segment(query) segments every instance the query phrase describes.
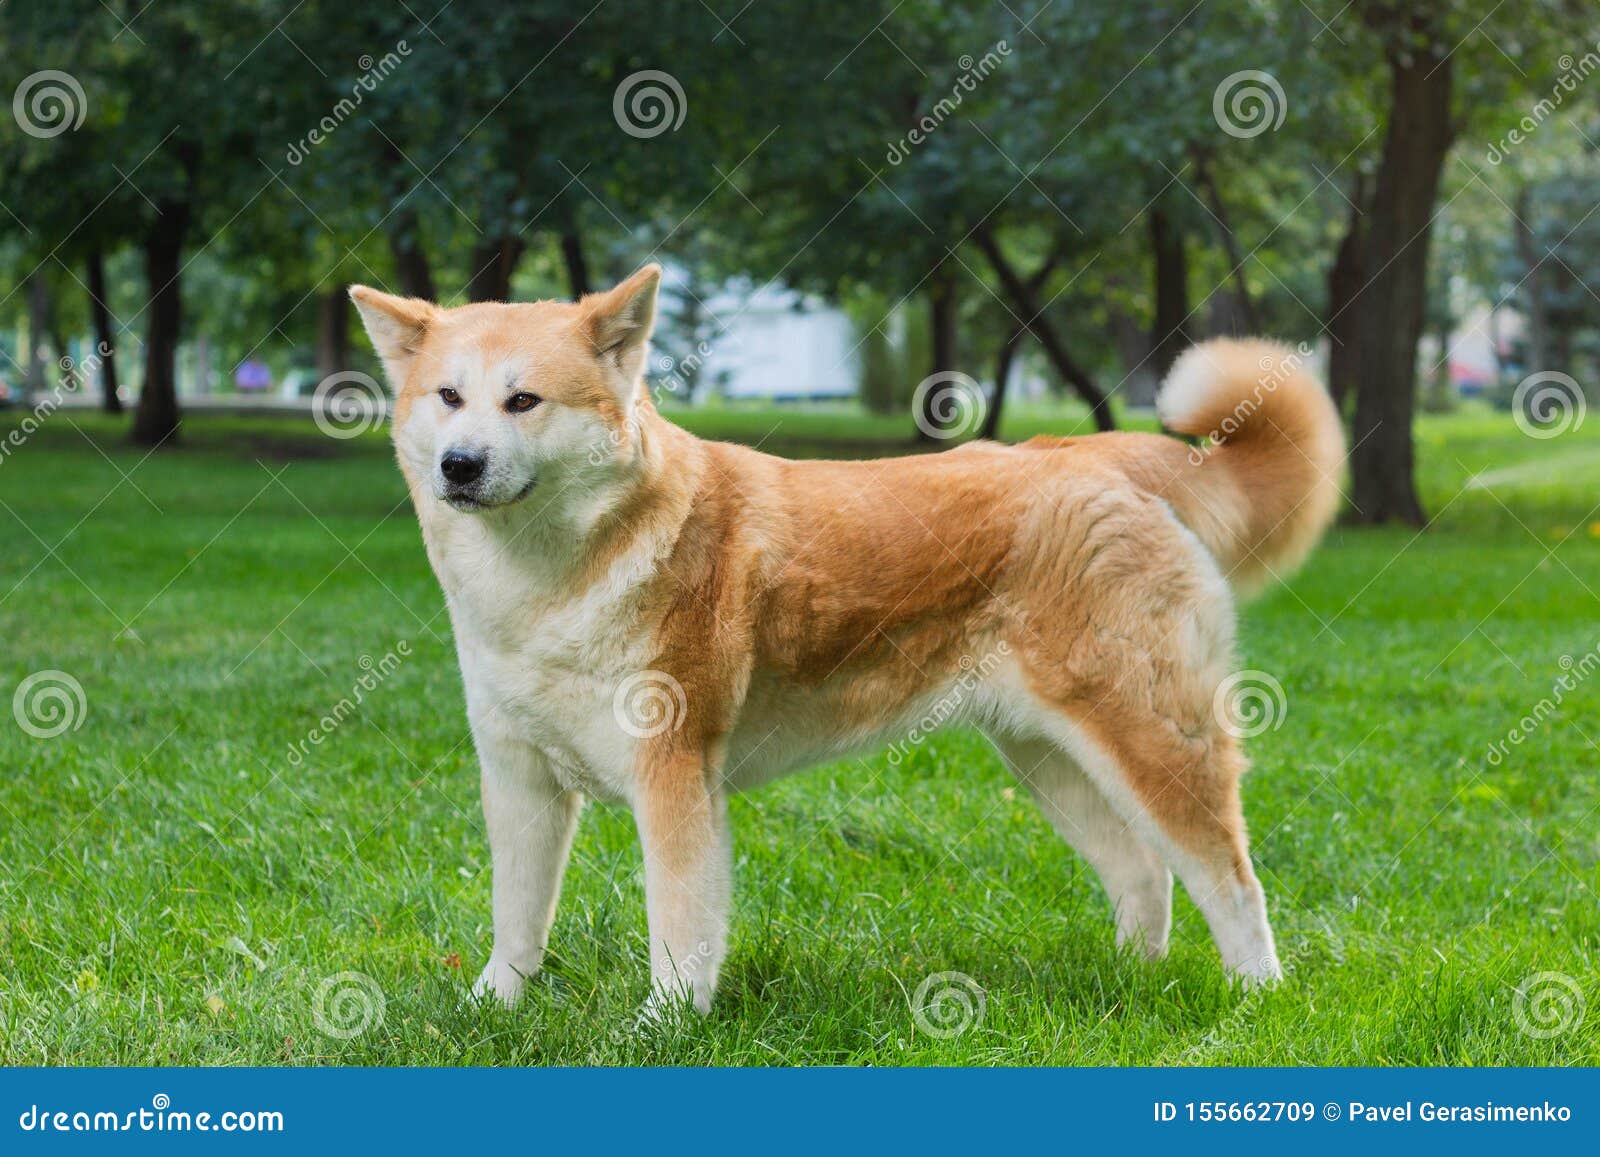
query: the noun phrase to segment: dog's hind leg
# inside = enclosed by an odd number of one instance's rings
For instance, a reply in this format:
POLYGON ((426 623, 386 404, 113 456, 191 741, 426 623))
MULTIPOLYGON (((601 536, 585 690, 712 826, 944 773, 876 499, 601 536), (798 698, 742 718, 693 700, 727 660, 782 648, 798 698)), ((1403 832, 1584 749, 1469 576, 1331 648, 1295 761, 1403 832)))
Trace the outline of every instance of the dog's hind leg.
POLYGON ((492 858, 493 951, 473 990, 476 995, 492 994, 508 1005, 519 999, 527 979, 538 971, 546 948, 562 880, 581 808, 581 796, 561 787, 546 759, 525 741, 496 733, 491 726, 473 727, 481 768, 482 798, 492 858))
POLYGON ((1030 789, 1048 822, 1096 871, 1114 912, 1118 944, 1133 944, 1153 959, 1165 955, 1171 924, 1172 876, 1164 861, 1109 804, 1102 793, 1064 750, 1047 740, 1014 738, 998 735, 991 737, 1012 771, 1030 789))
POLYGON ((1165 721, 1151 716, 1132 723, 1125 715, 1116 729, 1074 728, 1068 743, 1113 807, 1161 853, 1204 916, 1227 970, 1247 982, 1275 980, 1282 974, 1266 912, 1264 894, 1251 864, 1238 787, 1245 763, 1234 738, 1217 729, 1203 740, 1174 736, 1165 721))

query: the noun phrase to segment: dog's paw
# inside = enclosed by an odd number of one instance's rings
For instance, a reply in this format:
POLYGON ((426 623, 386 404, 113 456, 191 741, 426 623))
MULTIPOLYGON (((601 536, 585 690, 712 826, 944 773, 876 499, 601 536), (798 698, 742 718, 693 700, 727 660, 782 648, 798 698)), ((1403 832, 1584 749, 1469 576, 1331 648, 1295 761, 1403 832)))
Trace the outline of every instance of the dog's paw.
POLYGON ((1274 986, 1282 979, 1284 974, 1278 957, 1273 953, 1248 960, 1234 966, 1231 977, 1246 990, 1257 988, 1274 986))
POLYGON ((712 993, 708 990, 690 990, 684 987, 671 988, 655 984, 635 1023, 641 1030, 658 1026, 692 1022, 698 1016, 706 1016, 710 1010, 712 993))
POLYGON ((473 998, 481 1000, 494 999, 509 1008, 514 1006, 520 998, 527 982, 529 975, 506 962, 492 956, 472 988, 473 998))

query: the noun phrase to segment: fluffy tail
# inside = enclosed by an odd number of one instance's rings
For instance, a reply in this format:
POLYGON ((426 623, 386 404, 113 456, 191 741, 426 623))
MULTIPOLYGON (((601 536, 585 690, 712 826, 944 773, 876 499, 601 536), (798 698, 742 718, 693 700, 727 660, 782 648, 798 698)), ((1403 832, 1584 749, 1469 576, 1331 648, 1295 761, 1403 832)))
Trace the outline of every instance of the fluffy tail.
POLYGON ((1339 478, 1346 448, 1340 418, 1320 382, 1308 371, 1306 354, 1266 341, 1215 339, 1189 349, 1174 364, 1157 398, 1158 413, 1169 430, 1203 438, 1203 443, 1186 449, 1187 459, 1163 489, 1167 499, 1218 560, 1236 590, 1246 594, 1289 572, 1309 554, 1335 515, 1340 501, 1339 478))

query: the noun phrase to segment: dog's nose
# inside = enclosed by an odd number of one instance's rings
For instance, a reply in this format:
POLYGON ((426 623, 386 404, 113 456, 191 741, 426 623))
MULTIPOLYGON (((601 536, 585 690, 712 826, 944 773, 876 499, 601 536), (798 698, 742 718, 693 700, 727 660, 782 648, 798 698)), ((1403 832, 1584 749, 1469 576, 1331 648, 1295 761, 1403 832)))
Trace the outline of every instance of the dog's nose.
POLYGON ((481 455, 456 450, 452 450, 445 453, 440 462, 441 472, 447 481, 456 486, 463 486, 474 482, 483 474, 485 466, 485 458, 481 455))

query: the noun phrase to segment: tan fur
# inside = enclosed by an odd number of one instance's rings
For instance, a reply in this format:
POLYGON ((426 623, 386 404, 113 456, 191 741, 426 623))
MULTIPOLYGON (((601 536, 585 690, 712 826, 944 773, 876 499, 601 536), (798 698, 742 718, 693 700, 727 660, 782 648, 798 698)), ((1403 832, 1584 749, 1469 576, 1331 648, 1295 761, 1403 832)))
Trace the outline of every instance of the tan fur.
MULTIPOLYGON (((615 795, 633 805, 644 841, 657 989, 686 988, 706 1007, 726 942, 728 854, 725 794, 830 756, 892 742, 973 670, 982 672, 952 712, 988 730, 1047 810, 1075 810, 1086 825, 1074 839, 1074 816, 1052 813, 1052 822, 1096 863, 1119 910, 1119 935, 1164 948, 1172 866, 1205 912, 1231 970, 1258 978, 1278 973, 1258 886, 1250 865, 1237 784, 1246 762, 1212 708, 1218 686, 1232 668, 1232 584, 1248 589, 1303 559, 1335 510, 1341 449, 1338 421, 1322 390, 1284 349, 1256 342, 1213 342, 1188 353, 1163 398, 1170 425, 1195 436, 1217 431, 1219 446, 1199 449, 1167 437, 1119 433, 868 462, 784 461, 743 447, 700 441, 659 416, 640 381, 657 272, 576 304, 474 305, 447 311, 357 288, 353 293, 397 390, 396 438, 435 568, 449 596, 476 729, 498 750, 525 741, 528 775, 552 799, 559 790, 615 795), (545 404, 513 423, 481 409, 469 420, 539 465, 529 497, 477 513, 458 513, 429 487, 429 453, 438 454, 454 419, 434 397, 445 370, 470 378, 468 407, 493 405, 498 374, 533 382, 545 404), (636 742, 616 738, 594 716, 611 688, 640 672, 659 673, 683 690, 681 718, 636 742), (604 431, 604 455, 581 464, 570 447, 544 444, 561 424, 604 431)), ((497 876, 497 948, 484 987, 514 997, 519 976, 537 966, 549 918, 542 928, 502 930, 497 876), (537 943, 537 951, 499 948, 500 942, 537 943)), ((517 867, 531 896, 554 895, 537 869, 517 867)))

